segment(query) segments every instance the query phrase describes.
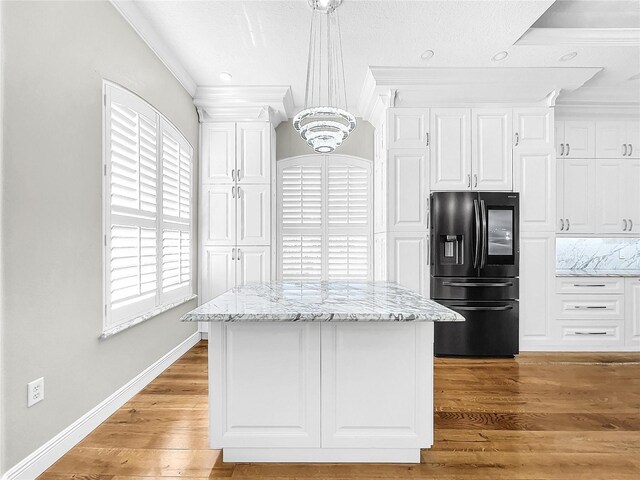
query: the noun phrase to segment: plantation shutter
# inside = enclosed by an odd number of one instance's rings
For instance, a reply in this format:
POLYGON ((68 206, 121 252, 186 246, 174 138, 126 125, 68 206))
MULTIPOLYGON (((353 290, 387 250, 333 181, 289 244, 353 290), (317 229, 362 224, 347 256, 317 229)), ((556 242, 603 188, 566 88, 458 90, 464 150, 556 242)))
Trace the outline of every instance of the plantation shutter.
POLYGON ((105 177, 104 190, 105 254, 105 331, 191 295, 191 177, 192 149, 179 132, 146 102, 130 92, 109 84, 105 86, 104 124, 105 130, 105 177))
POLYGON ((163 303, 171 302, 184 297, 191 291, 190 241, 191 165, 192 149, 188 144, 171 125, 162 121, 162 203, 163 207, 162 236, 162 257, 161 261, 162 281, 162 287, 161 294, 163 303))
POLYGON ((339 156, 306 156, 298 158, 280 161, 278 166, 279 196, 279 255, 280 277, 284 280, 367 280, 372 279, 371 256, 371 165, 368 161, 339 156))

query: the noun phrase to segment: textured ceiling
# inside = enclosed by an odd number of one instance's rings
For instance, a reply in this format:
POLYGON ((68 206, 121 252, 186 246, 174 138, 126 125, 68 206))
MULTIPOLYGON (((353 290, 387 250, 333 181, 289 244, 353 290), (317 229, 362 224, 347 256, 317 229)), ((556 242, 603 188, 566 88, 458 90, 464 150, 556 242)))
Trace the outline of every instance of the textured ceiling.
MULTIPOLYGON (((553 4, 553 0, 445 1, 345 0, 339 10, 342 32, 348 100, 351 105, 356 105, 368 66, 439 67, 533 67, 584 66, 605 68, 587 85, 597 87, 640 88, 640 82, 627 80, 640 72, 640 56, 638 47, 567 46, 563 45, 513 45, 553 4), (568 62, 560 62, 558 58, 571 51, 579 52, 577 57, 568 62), (492 62, 493 55, 504 50, 510 55, 502 62, 492 62), (428 48, 436 53, 427 61, 421 60, 420 55, 428 48)), ((243 1, 137 1, 136 5, 158 34, 166 43, 198 85, 291 85, 295 105, 303 104, 310 19, 311 10, 306 0, 272 1, 265 0, 243 1), (229 72, 234 76, 229 83, 219 79, 220 72, 229 72)), ((550 20, 558 22, 558 15, 550 20)))

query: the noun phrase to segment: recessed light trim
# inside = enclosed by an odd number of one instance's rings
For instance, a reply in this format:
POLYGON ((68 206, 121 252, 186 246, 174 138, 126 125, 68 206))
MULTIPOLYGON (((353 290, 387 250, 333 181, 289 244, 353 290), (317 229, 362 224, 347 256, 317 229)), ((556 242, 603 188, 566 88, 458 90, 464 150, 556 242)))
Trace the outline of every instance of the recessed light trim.
POLYGON ((494 61, 501 61, 508 57, 508 52, 504 51, 501 51, 494 55, 491 60, 494 61))
POLYGON ((222 72, 219 76, 221 80, 225 81, 229 81, 233 78, 231 74, 228 72, 222 72))
POLYGON ((559 60, 563 62, 571 60, 577 56, 577 52, 573 51, 575 52, 570 52, 560 57, 559 60))
POLYGON ((431 59, 434 55, 435 54, 434 51, 429 49, 430 50, 427 50, 420 55, 420 58, 423 60, 427 60, 431 59))

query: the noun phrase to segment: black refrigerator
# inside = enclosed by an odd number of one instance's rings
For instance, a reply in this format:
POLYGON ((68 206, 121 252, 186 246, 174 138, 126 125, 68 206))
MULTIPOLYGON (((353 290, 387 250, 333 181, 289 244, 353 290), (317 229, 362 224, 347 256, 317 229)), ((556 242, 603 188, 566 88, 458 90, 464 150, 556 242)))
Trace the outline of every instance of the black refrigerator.
POLYGON ((466 322, 452 323, 435 322, 434 352, 436 356, 513 356, 519 353, 519 313, 518 302, 519 282, 519 194, 510 192, 436 192, 431 195, 431 298, 465 317, 466 322))

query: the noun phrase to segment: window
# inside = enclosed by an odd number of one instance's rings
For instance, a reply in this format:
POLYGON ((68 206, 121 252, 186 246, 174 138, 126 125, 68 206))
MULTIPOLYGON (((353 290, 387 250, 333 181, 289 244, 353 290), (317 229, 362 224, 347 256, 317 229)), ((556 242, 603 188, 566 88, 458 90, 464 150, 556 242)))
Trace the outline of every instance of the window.
POLYGON ((192 223, 191 219, 192 165, 193 150, 182 134, 163 116, 138 96, 118 86, 104 82, 104 183, 105 307, 104 334, 113 333, 163 311, 192 297, 192 223))
POLYGON ((372 228, 371 161, 337 155, 323 156, 310 155, 278 161, 278 203, 279 227, 278 253, 280 278, 284 280, 372 280, 371 260, 372 228))

